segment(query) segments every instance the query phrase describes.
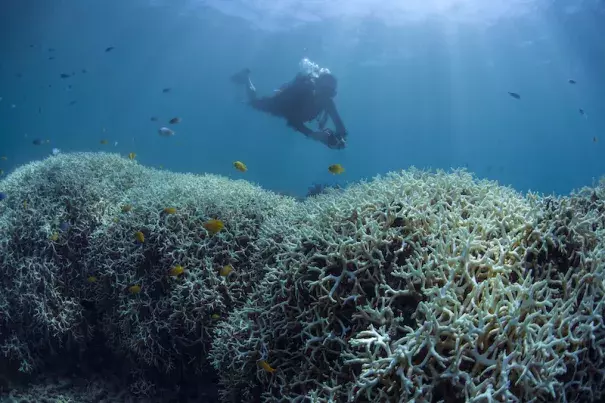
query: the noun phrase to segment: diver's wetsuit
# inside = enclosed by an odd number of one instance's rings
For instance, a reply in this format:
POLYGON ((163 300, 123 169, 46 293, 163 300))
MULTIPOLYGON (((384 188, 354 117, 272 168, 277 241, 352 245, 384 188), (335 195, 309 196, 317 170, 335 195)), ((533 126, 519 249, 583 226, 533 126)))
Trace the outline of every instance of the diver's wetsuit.
MULTIPOLYGON (((331 137, 327 142, 342 142, 342 146, 336 148, 343 148, 345 138, 347 134, 343 123, 338 113, 332 97, 320 97, 316 95, 314 77, 301 73, 296 76, 294 80, 284 85, 271 96, 258 97, 254 86, 250 83, 247 87, 248 103, 254 108, 276 116, 286 118, 288 126, 308 136, 312 136, 315 132, 307 127, 304 123, 317 119, 319 123, 320 130, 324 130, 328 117, 332 120, 336 129, 334 133, 330 132, 331 137)), ((335 144, 327 144, 331 146, 335 144)))

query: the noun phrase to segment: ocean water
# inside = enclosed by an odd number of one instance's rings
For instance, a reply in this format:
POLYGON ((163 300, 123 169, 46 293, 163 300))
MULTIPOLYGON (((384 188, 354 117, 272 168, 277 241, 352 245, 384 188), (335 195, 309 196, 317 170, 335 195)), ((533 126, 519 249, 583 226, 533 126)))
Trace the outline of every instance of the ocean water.
POLYGON ((135 152, 140 163, 179 172, 212 173, 247 179, 275 191, 303 196, 313 183, 344 184, 412 166, 435 169, 465 167, 478 176, 493 179, 518 189, 561 194, 591 183, 605 172, 605 46, 603 26, 605 7, 602 1, 557 1, 523 0, 508 1, 442 0, 402 2, 346 1, 263 1, 127 0, 118 2, 25 0, 0 3, 0 154, 8 158, 0 164, 5 173, 26 162, 48 156, 52 150, 135 152), (268 94, 295 76, 304 57, 331 70, 340 82, 336 103, 350 136, 345 150, 331 150, 287 128, 284 121, 253 110, 242 103, 242 94, 229 81, 230 75, 247 66, 260 94, 268 94), (182 119, 173 138, 161 138, 156 131, 176 115, 182 119), (344 165, 347 174, 335 177, 326 168, 335 162, 344 165), (232 169, 233 160, 241 160, 249 167, 245 175, 232 169), (36 138, 51 141, 35 147, 31 142, 36 138), (522 99, 510 98, 508 91, 520 94, 522 99))

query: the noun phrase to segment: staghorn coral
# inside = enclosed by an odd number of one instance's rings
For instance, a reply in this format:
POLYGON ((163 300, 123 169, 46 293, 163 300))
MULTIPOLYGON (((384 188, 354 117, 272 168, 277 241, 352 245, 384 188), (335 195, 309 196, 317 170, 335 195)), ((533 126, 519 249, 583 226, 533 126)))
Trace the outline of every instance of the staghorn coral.
POLYGON ((222 401, 364 402, 547 401, 574 402, 594 401, 603 397, 603 328, 605 248, 605 184, 560 198, 522 195, 492 182, 479 181, 464 171, 431 173, 414 170, 392 174, 299 202, 267 192, 244 181, 232 181, 213 175, 183 175, 149 169, 114 154, 63 154, 20 168, 0 183, 9 197, 0 203, 0 343, 2 384, 14 382, 14 372, 44 368, 52 357, 62 353, 67 372, 95 359, 105 368, 105 354, 129 371, 131 395, 163 394, 167 385, 181 402, 199 379, 207 379, 210 360, 220 377, 222 401), (204 221, 220 218, 226 227, 214 236, 203 229, 204 221), (226 279, 217 272, 226 263, 235 268, 226 279), (186 271, 176 278, 167 274, 178 263, 186 271), (133 296, 128 287, 140 284, 141 292, 133 296), (142 231, 145 242, 137 242, 133 234, 142 231), (175 214, 165 214, 165 207, 176 208, 175 214))
POLYGON ((603 396, 603 288, 604 252, 602 201, 575 196, 550 202, 530 193, 527 197, 489 182, 477 181, 465 172, 431 174, 412 170, 350 187, 341 196, 325 196, 307 201, 295 216, 275 216, 263 237, 273 240, 274 263, 268 265, 267 274, 246 305, 236 311, 220 326, 210 355, 221 377, 223 401, 394 401, 405 402, 446 401, 593 401, 603 396), (257 366, 259 359, 266 359, 277 371, 270 375, 257 366), (282 228, 297 228, 287 235, 282 228))
POLYGON ((211 314, 223 314, 244 303, 246 296, 262 275, 264 257, 257 231, 269 214, 295 207, 294 200, 274 195, 244 181, 232 181, 213 175, 180 175, 156 171, 112 154, 63 154, 22 167, 2 182, 2 189, 10 196, 0 206, 0 224, 2 252, 0 294, 0 344, 2 355, 24 372, 39 369, 52 354, 70 351, 85 355, 92 342, 103 341, 109 353, 117 354, 131 363, 137 383, 147 382, 139 376, 143 364, 160 373, 172 373, 195 381, 196 371, 203 370, 212 327, 218 322, 211 314), (201 225, 211 218, 221 218, 226 228, 212 237, 201 225), (218 269, 228 262, 235 268, 228 278, 219 277, 218 269), (169 271, 176 263, 185 267, 185 273, 177 278, 169 276, 169 271), (127 289, 132 284, 141 284, 142 292, 133 296, 127 289), (70 222, 70 229, 53 237, 62 222, 70 222), (135 231, 145 232, 145 242, 139 245, 134 238, 135 231), (176 207, 176 214, 164 214, 166 206, 176 207), (132 211, 123 212, 122 205, 133 203, 132 211))

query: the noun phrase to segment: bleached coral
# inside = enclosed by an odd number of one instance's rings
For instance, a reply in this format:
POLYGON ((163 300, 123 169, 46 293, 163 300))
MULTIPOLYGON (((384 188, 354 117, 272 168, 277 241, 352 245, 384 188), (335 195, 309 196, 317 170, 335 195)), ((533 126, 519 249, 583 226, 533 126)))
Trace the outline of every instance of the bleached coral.
POLYGON ((536 195, 523 196, 511 190, 486 181, 477 181, 465 172, 431 174, 412 170, 348 188, 344 193, 309 200, 295 217, 275 217, 274 230, 264 238, 276 238, 269 272, 247 306, 237 311, 219 329, 211 355, 226 387, 224 398, 255 399, 254 390, 261 390, 264 401, 320 401, 443 401, 446 396, 462 401, 587 401, 602 394, 603 222, 590 208, 584 214, 551 205, 536 195), (272 377, 253 366, 262 342, 269 347, 269 362, 279 370, 272 377))

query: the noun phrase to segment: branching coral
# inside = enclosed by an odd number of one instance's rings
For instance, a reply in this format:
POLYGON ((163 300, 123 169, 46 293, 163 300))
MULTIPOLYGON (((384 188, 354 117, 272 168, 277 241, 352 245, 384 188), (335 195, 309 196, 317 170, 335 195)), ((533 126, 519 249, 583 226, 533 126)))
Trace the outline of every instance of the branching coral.
MULTIPOLYGON (((401 401, 453 401, 587 401, 601 396, 602 374, 603 254, 602 219, 591 205, 578 215, 576 207, 566 220, 565 207, 545 207, 544 199, 532 194, 525 197, 489 182, 477 181, 464 172, 430 174, 413 170, 351 187, 341 195, 310 200, 295 217, 276 217, 285 227, 297 229, 275 246, 275 262, 246 307, 238 310, 219 328, 212 355, 216 368, 222 373, 225 398, 261 398, 265 401, 401 401), (261 342, 266 344, 278 372, 270 376, 252 368, 261 342)), ((581 203, 571 198, 560 203, 581 203)))
POLYGON ((0 347, 5 369, 33 371, 55 353, 69 351, 84 355, 101 340, 107 350, 131 365, 132 391, 142 395, 156 389, 154 374, 190 383, 211 363, 220 376, 223 401, 361 402, 378 401, 409 402, 444 401, 591 402, 603 397, 605 278, 605 192, 601 186, 559 198, 520 194, 491 182, 479 181, 466 172, 428 173, 412 169, 301 201, 272 194, 244 181, 232 181, 213 175, 183 175, 153 170, 118 156, 106 154, 64 154, 20 168, 0 183, 8 196, 0 205, 0 347), (216 234, 204 224, 215 218, 225 225, 216 234), (225 264, 234 268, 226 278, 219 271, 225 264))

